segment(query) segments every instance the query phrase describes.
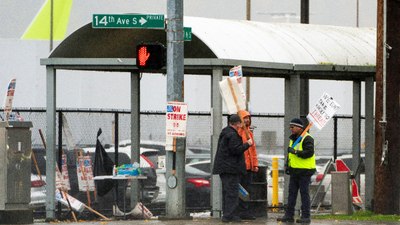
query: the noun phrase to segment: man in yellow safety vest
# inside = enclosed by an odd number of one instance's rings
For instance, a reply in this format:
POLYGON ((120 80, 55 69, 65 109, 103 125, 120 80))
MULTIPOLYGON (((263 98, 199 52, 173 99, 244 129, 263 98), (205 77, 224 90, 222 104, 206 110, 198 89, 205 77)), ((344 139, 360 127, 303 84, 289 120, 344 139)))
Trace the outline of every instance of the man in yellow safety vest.
POLYGON ((295 221, 298 223, 311 223, 310 212, 311 205, 310 201, 309 188, 311 181, 311 176, 316 172, 316 163, 314 151, 314 139, 307 131, 302 137, 301 135, 305 128, 303 121, 298 118, 291 119, 290 126, 291 133, 288 151, 288 159, 286 173, 290 175, 288 202, 285 211, 285 215, 277 220, 283 222, 294 222, 294 217, 296 201, 298 193, 300 190, 301 200, 301 217, 295 221), (295 147, 293 145, 299 137, 301 138, 299 143, 295 147))

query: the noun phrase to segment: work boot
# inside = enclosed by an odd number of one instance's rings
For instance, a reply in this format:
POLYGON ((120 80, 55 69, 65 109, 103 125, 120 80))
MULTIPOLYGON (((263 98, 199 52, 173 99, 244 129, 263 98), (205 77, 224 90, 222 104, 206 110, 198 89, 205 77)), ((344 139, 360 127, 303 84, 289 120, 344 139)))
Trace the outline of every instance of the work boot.
POLYGON ((297 219, 296 222, 297 223, 306 224, 310 224, 311 223, 311 219, 309 218, 299 218, 301 219, 297 219))
POLYGON ((223 215, 222 220, 222 222, 226 223, 233 222, 241 222, 241 218, 237 216, 229 217, 224 217, 223 215))
POLYGON ((284 222, 293 223, 294 222, 294 218, 293 217, 289 217, 285 215, 286 216, 280 217, 282 218, 277 218, 277 221, 280 222, 284 222))
POLYGON ((240 217, 242 220, 255 220, 256 218, 256 217, 250 214, 246 213, 247 214, 241 214, 240 217))

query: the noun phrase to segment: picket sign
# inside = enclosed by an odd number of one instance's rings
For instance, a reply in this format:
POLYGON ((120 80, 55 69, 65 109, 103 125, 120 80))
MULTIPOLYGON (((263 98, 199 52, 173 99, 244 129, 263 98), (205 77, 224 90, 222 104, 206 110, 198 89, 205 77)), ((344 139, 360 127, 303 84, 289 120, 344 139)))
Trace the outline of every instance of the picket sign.
POLYGON ((93 177, 94 176, 93 174, 92 161, 90 156, 78 156, 77 162, 77 170, 78 182, 79 190, 82 191, 95 191, 95 185, 93 177))
POLYGON ((187 131, 188 111, 188 107, 187 103, 174 101, 169 101, 168 103, 167 101, 166 114, 166 136, 169 137, 186 137, 187 131))
POLYGON ((306 118, 313 123, 319 130, 321 130, 333 116, 335 113, 340 107, 340 106, 329 94, 325 93, 324 92, 322 96, 321 97, 316 103, 313 108, 309 113, 306 118))
POLYGON ((153 215, 152 212, 144 205, 140 202, 138 202, 134 208, 130 211, 129 212, 125 212, 121 211, 117 205, 113 205, 113 215, 116 216, 124 216, 131 215, 136 218, 149 219, 154 216, 153 215))
POLYGON ((242 67, 243 66, 239 65, 237 66, 236 66, 230 69, 229 72, 229 77, 233 77, 235 76, 239 78, 238 81, 240 83, 241 83, 241 79, 243 76, 242 67))
POLYGON ((55 194, 55 199, 63 205, 69 207, 67 208, 71 207, 71 209, 78 212, 82 212, 85 209, 89 210, 90 212, 94 213, 99 216, 105 220, 109 221, 112 220, 103 215, 97 211, 83 203, 77 199, 73 197, 67 193, 63 191, 62 190, 62 194, 58 189, 56 189, 55 194))
POLYGON ((60 170, 57 164, 56 165, 56 189, 60 189, 64 191, 72 190, 71 189, 67 165, 67 158, 66 154, 63 153, 62 156, 62 172, 60 172, 60 170))
POLYGON ((245 97, 244 99, 242 95, 243 89, 241 85, 240 85, 238 81, 238 77, 234 76, 235 77, 229 77, 219 82, 221 96, 222 96, 224 102, 229 114, 236 114, 239 110, 243 110, 246 108, 245 103, 245 97))
POLYGON ((336 112, 336 111, 340 109, 340 105, 327 93, 325 92, 316 103, 312 109, 307 116, 309 123, 302 133, 293 144, 292 147, 293 148, 298 144, 311 127, 313 125, 319 129, 320 131, 333 116, 336 112))
POLYGON ((5 95, 4 109, 5 121, 8 121, 11 113, 12 111, 12 105, 15 91, 16 83, 16 79, 12 79, 9 83, 7 90, 6 97, 5 95))
MULTIPOLYGON (((76 153, 76 162, 78 182, 79 190, 82 191, 88 191, 87 192, 96 190, 95 189, 95 187, 93 177, 94 177, 93 172, 92 165, 90 157, 89 160, 82 155, 82 153, 79 153, 81 154, 76 153)), ((73 136, 67 119, 64 114, 62 114, 62 118, 63 122, 62 128, 65 138, 67 145, 67 149, 71 151, 77 151, 78 149, 73 138, 73 136)), ((90 202, 89 198, 88 196, 88 201, 90 202)))
POLYGON ((240 93, 245 102, 246 102, 246 94, 243 88, 242 87, 242 79, 243 77, 242 66, 240 65, 234 67, 229 70, 229 77, 236 77, 237 79, 237 81, 240 87, 240 93))
POLYGON ((59 202, 65 206, 69 206, 68 202, 69 201, 71 206, 71 207, 74 211, 81 212, 83 211, 85 207, 84 204, 77 199, 71 196, 65 192, 61 193, 57 188, 56 190, 55 199, 59 202), (68 201, 67 202, 67 197, 68 199, 68 201))
POLYGON ((82 191, 86 191, 87 199, 90 208, 91 204, 90 191, 95 191, 95 186, 93 178, 94 177, 93 172, 92 165, 90 164, 80 163, 81 162, 80 157, 83 157, 82 150, 78 148, 75 144, 70 127, 68 123, 67 119, 63 113, 62 116, 62 122, 63 120, 62 128, 65 138, 67 145, 67 149, 70 150, 74 150, 75 152, 77 172, 79 190, 82 191), (89 169, 84 168, 87 166, 89 169))

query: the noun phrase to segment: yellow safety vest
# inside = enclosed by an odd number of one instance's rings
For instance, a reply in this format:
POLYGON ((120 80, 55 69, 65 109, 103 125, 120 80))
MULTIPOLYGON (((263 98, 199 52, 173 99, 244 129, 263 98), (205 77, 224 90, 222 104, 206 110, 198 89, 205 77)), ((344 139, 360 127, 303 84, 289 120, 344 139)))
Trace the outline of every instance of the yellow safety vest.
MULTIPOLYGON (((289 167, 293 168, 304 169, 315 169, 316 167, 315 153, 313 156, 305 159, 297 156, 297 155, 290 153, 289 152, 288 159, 289 159, 288 163, 289 167)), ((305 137, 310 136, 312 137, 308 132, 302 139, 295 147, 294 149, 297 151, 301 151, 303 150, 303 146, 302 145, 305 138, 305 137)), ((289 147, 292 147, 293 143, 293 140, 290 140, 289 145, 289 147)))

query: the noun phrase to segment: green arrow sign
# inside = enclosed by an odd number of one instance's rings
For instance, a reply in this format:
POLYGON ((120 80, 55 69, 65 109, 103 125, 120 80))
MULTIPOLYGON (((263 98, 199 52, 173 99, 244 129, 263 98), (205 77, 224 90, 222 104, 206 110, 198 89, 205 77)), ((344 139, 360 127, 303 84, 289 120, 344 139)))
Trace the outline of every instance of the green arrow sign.
POLYGON ((134 28, 157 29, 164 29, 164 14, 147 14, 149 15, 142 14, 93 14, 92 28, 134 28))

